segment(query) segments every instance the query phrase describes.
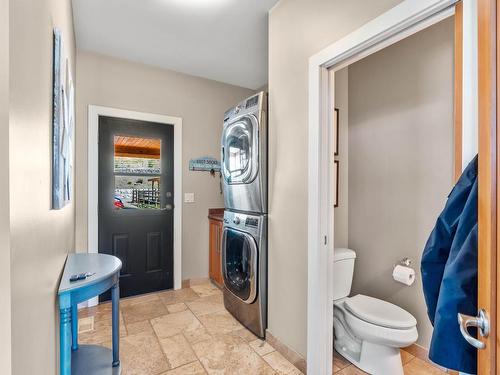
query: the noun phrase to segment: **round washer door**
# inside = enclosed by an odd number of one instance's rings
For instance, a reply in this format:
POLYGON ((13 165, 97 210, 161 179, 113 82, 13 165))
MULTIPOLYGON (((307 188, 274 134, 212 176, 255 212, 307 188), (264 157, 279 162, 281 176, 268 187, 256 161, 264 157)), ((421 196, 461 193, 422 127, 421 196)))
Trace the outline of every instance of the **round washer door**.
POLYGON ((255 116, 246 116, 226 126, 223 131, 222 140, 222 173, 227 184, 247 184, 251 182, 256 178, 258 171, 258 128, 255 116))
POLYGON ((223 232, 222 253, 222 263, 224 286, 235 296, 239 299, 248 304, 254 303, 257 295, 258 259, 258 248, 255 240, 250 234, 231 228, 224 228, 223 232))

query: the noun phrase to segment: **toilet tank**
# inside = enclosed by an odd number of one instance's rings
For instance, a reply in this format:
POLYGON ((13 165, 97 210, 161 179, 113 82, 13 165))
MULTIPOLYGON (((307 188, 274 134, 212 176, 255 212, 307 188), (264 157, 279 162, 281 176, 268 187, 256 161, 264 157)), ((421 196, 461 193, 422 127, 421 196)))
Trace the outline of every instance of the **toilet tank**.
POLYGON ((333 287, 334 301, 349 296, 351 290, 356 254, 353 250, 345 248, 335 248, 334 253, 333 282, 333 287))

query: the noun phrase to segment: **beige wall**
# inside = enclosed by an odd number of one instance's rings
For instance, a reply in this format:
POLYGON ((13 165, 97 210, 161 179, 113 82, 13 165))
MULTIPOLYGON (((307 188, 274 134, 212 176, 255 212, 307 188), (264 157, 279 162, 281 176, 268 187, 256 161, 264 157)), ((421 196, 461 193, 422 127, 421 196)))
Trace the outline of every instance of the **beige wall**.
POLYGON ((269 260, 269 331, 288 346, 305 356, 306 352, 307 304, 307 185, 308 63, 309 57, 397 4, 401 0, 379 0, 375 1, 357 0, 282 0, 270 11, 269 28, 269 71, 270 111, 269 115, 270 143, 269 260))
POLYGON ((427 317, 419 269, 421 255, 426 241, 445 202, 453 183, 453 63, 454 24, 450 18, 363 60, 349 67, 349 247, 357 251, 353 293, 361 293, 387 300, 406 309, 414 315, 418 322, 419 338, 418 343, 425 347, 429 346, 432 329, 427 317), (393 265, 404 257, 412 257, 417 274, 416 283, 410 287, 394 282, 391 276, 393 265))
POLYGON ((334 73, 334 92, 335 108, 339 108, 339 151, 337 156, 335 156, 335 160, 339 162, 338 201, 338 206, 334 210, 334 244, 336 248, 341 247, 348 247, 348 153, 348 118, 349 114, 348 97, 348 67, 334 73))
POLYGON ((11 374, 11 268, 9 224, 9 114, 8 110, 9 108, 9 0, 0 0, 0 112, 0 178, 3 182, 0 186, 0 307, 0 374, 11 374))
POLYGON ((75 73, 75 47, 70 0, 18 0, 10 2, 10 216, 12 270, 11 274, 12 300, 12 370, 14 374, 56 374, 58 366, 58 328, 56 293, 59 279, 67 253, 74 250, 74 202, 60 210, 51 210, 51 152, 52 106, 52 61, 53 27, 57 26, 62 31, 65 50, 75 73))
POLYGON ((208 208, 224 207, 218 177, 214 178, 205 172, 193 172, 188 170, 188 163, 190 159, 202 156, 212 156, 219 159, 222 123, 225 110, 251 94, 255 91, 144 65, 128 62, 83 51, 78 51, 77 79, 76 182, 76 251, 84 251, 87 247, 87 111, 89 104, 181 117, 183 121, 183 153, 182 160, 183 192, 195 192, 196 203, 183 204, 182 267, 182 279, 204 277, 208 277, 208 208))

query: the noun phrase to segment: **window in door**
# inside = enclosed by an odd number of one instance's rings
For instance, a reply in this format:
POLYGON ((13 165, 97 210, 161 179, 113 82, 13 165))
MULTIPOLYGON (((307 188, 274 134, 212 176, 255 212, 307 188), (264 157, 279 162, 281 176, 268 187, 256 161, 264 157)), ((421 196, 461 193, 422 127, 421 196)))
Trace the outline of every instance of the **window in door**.
POLYGON ((114 138, 114 206, 116 210, 135 209, 133 210, 142 209, 156 210, 161 208, 160 202, 161 180, 161 139, 156 139, 126 136, 117 134, 114 138))

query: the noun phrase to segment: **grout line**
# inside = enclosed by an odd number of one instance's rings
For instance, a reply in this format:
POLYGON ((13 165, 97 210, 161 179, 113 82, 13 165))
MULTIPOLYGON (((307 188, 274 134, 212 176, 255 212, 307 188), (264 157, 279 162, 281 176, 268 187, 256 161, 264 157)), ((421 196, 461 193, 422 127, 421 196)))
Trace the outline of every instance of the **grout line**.
POLYGON ((151 326, 153 333, 154 336, 159 346, 161 352, 169 368, 166 370, 168 371, 172 369, 170 362, 167 357, 165 351, 164 353, 163 347, 161 344, 160 338, 158 336, 151 321, 153 319, 149 320, 148 321, 151 326))
MULTIPOLYGON (((192 346, 192 342, 191 344, 187 339, 184 334, 184 331, 180 333, 185 337, 187 342, 193 352, 201 365, 205 372, 206 373, 208 374, 208 370, 200 359, 196 352, 192 346)), ((198 318, 194 312, 191 309, 187 303, 185 303, 186 307, 200 324, 210 337, 213 338, 213 336, 212 335, 198 318)), ((207 341, 210 339, 206 339, 199 342, 207 341)))

